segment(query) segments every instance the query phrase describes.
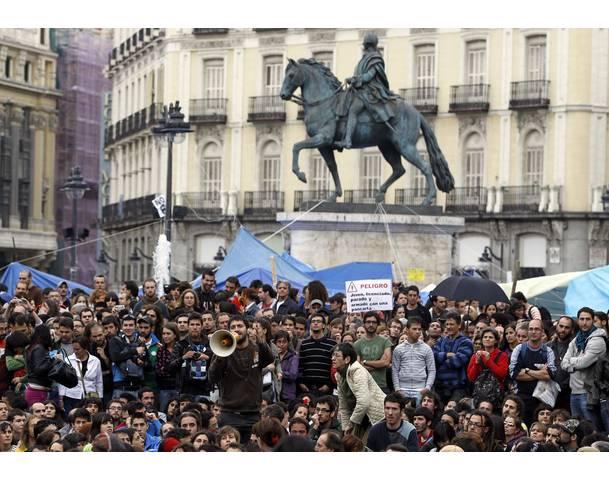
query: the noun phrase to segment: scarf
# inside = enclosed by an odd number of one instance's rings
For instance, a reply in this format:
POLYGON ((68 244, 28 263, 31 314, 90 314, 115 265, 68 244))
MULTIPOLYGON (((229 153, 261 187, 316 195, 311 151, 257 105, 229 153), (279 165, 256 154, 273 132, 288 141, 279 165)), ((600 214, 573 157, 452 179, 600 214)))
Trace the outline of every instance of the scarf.
POLYGON ((586 341, 587 341, 589 337, 597 328, 597 327, 593 325, 591 329, 589 331, 585 332, 584 332, 580 330, 577 334, 575 341, 576 341, 576 347, 578 352, 580 352, 584 350, 586 341))

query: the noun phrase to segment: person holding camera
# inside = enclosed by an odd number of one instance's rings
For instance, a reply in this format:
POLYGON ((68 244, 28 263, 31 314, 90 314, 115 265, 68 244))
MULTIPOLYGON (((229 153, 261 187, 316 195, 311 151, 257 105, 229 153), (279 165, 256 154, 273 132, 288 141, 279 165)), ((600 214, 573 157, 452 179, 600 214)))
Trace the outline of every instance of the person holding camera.
POLYGON ((112 368, 114 389, 113 394, 113 398, 119 398, 121 394, 126 392, 133 394, 138 391, 142 384, 144 376, 144 367, 147 354, 145 345, 139 341, 139 336, 136 330, 136 323, 135 318, 131 315, 124 315, 121 321, 121 330, 118 334, 114 334, 115 329, 109 328, 107 332, 109 347, 110 358, 113 363, 112 368))
POLYGON ((209 398, 211 387, 208 377, 208 369, 212 355, 207 336, 202 332, 203 322, 202 315, 197 312, 190 312, 188 320, 188 334, 185 339, 178 342, 174 348, 174 360, 182 363, 179 376, 179 381, 180 389, 182 394, 190 394, 195 397, 195 401, 199 401, 202 398, 209 398))

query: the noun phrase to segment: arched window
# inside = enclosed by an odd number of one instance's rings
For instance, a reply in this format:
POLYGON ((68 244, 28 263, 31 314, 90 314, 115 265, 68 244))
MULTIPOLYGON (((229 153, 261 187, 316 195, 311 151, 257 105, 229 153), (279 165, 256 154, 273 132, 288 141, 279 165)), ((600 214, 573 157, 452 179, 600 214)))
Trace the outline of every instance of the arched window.
POLYGON ((202 180, 201 183, 201 190, 206 193, 219 192, 221 191, 222 176, 222 151, 216 143, 209 143, 203 148, 203 153, 201 169, 202 180))
POLYGON ((279 144, 274 141, 268 141, 263 147, 262 151, 261 182, 261 190, 267 192, 280 190, 280 163, 281 157, 279 144))
POLYGON ((464 185, 466 188, 477 189, 483 186, 484 182, 484 147, 482 137, 477 133, 472 133, 466 138, 464 152, 464 185))
POLYGON ((209 267, 215 264, 214 258, 220 246, 226 248, 226 240, 222 237, 211 235, 199 235, 195 237, 195 264, 198 268, 205 266, 209 267))
POLYGON ((486 235, 472 233, 467 234, 462 234, 458 236, 457 245, 457 263, 460 268, 471 267, 477 267, 480 263, 479 259, 483 252, 485 247, 490 245, 490 238, 486 235))
POLYGON ((533 130, 527 134, 525 139, 523 155, 523 185, 542 185, 543 179, 544 147, 543 135, 538 130, 533 130))
POLYGON ((520 264, 520 278, 527 278, 545 275, 545 270, 547 263, 547 240, 545 236, 538 234, 524 234, 519 236, 518 241, 518 256, 520 264))

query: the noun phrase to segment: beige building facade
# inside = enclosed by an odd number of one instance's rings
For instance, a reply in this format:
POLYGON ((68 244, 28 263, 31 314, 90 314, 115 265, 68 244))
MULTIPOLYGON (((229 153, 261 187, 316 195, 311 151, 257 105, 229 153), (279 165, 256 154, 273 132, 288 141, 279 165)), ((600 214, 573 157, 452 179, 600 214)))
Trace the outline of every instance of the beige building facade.
POLYGON ((14 29, 0 29, 0 264, 4 265, 10 261, 39 256, 28 263, 38 268, 46 269, 55 257, 54 252, 57 248, 57 237, 55 232, 54 193, 56 186, 55 155, 55 139, 57 127, 57 101, 60 96, 56 83, 56 71, 57 55, 51 49, 52 38, 49 29, 18 28, 14 29))
MULTIPOLYGON (((481 269, 497 280, 508 280, 518 267, 520 277, 584 269, 607 264, 608 218, 601 201, 609 183, 607 168, 607 113, 609 109, 609 29, 377 29, 391 88, 416 106, 432 126, 456 180, 456 190, 448 195, 440 193, 436 202, 447 215, 465 216, 465 231, 455 235, 452 270, 481 269), (485 249, 492 262, 480 261, 485 249)), ((107 70, 113 86, 107 123, 105 152, 110 171, 104 201, 103 226, 110 235, 103 248, 117 261, 111 264, 111 282, 132 278, 139 281, 152 272, 152 260, 131 255, 137 249, 150 256, 162 227, 150 204, 155 195, 165 193, 167 149, 151 137, 150 128, 159 119, 160 107, 178 99, 194 131, 174 149, 173 191, 176 197, 172 275, 183 280, 193 278, 202 265, 213 264, 219 246, 227 247, 242 224, 262 239, 281 227, 275 220, 277 212, 300 210, 308 202, 324 198, 333 187, 326 167, 317 151, 302 151, 301 164, 309 180, 305 186, 291 172, 291 146, 306 136, 299 106, 282 102, 278 96, 288 58, 313 58, 327 65, 341 81, 351 75, 360 55, 364 29, 158 29, 115 30, 114 51, 107 70)), ((340 202, 373 203, 373 191, 389 176, 390 168, 376 148, 338 153, 337 160, 345 194, 340 202)), ((387 193, 386 204, 419 205, 424 195, 422 176, 405 162, 407 173, 387 193)), ((427 283, 423 258, 421 264, 401 265, 403 272, 416 271, 418 283, 427 283)), ((274 237, 272 246, 280 251, 290 246, 289 233, 274 237)), ((422 139, 418 150, 427 154, 422 139)), ((395 260, 388 251, 386 261, 395 260)))

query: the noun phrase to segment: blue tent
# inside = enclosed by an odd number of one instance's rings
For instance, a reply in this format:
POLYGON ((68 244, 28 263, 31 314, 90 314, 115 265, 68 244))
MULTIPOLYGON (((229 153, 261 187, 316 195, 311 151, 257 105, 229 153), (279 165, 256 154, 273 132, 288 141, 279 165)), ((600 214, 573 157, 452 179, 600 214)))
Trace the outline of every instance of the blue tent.
POLYGON ((330 294, 334 294, 340 292, 345 292, 345 282, 352 280, 360 280, 391 279, 393 278, 391 263, 373 262, 353 262, 309 273, 313 278, 322 282, 326 287, 330 294))
MULTIPOLYGON (((253 268, 253 269, 242 272, 235 276, 239 279, 240 285, 244 286, 248 286, 253 280, 261 280, 265 284, 272 284, 272 273, 268 270, 260 268, 253 268)), ((224 289, 226 281, 225 280, 217 283, 216 289, 219 291, 224 289)), ((291 286, 300 290, 307 284, 302 284, 290 282, 291 286)))
POLYGON ((18 262, 13 262, 6 267, 0 280, 0 282, 5 284, 8 288, 8 292, 12 297, 18 278, 19 272, 26 270, 31 271, 33 284, 43 289, 48 287, 51 288, 56 288, 61 282, 65 281, 68 285, 69 291, 71 291, 75 288, 81 288, 87 295, 91 295, 92 289, 78 283, 67 280, 57 276, 40 271, 18 262))
MULTIPOLYGON (((275 266, 277 279, 282 280, 287 280, 294 285, 306 285, 313 279, 308 275, 287 261, 245 229, 241 227, 234 242, 229 248, 228 252, 222 264, 216 273, 216 278, 217 284, 223 284, 229 276, 238 276, 256 268, 263 270, 271 271, 271 257, 275 257, 275 266)), ((202 279, 199 275, 192 283, 193 288, 199 288, 202 279)))
POLYGON ((569 315, 576 315, 578 310, 583 306, 587 306, 595 310, 606 311, 609 309, 609 266, 604 266, 589 271, 570 281, 564 298, 565 312, 569 315))
POLYGON ((286 252, 281 253, 281 258, 299 270, 304 273, 309 273, 314 271, 315 269, 309 265, 297 259, 286 252))

